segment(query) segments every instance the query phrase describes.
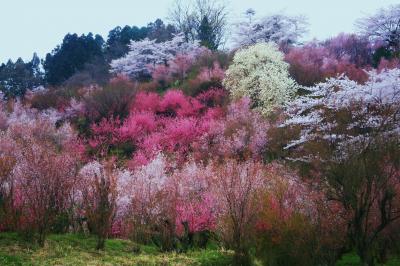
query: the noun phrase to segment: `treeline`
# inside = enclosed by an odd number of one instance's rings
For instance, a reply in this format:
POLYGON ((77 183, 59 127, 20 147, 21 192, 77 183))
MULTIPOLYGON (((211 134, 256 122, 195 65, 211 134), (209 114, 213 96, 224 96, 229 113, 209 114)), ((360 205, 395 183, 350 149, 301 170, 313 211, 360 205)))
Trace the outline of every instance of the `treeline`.
POLYGON ((135 41, 142 40, 146 38, 153 39, 160 42, 168 40, 177 32, 176 28, 170 24, 166 25, 160 18, 144 27, 131 26, 117 27, 110 31, 106 40, 100 35, 91 33, 81 35, 68 33, 64 38, 61 44, 55 48, 52 52, 47 54, 45 59, 40 60, 35 53, 31 61, 25 62, 20 58, 14 62, 10 60, 0 66, 0 90, 8 97, 23 96, 28 88, 31 89, 43 85, 57 86, 62 84, 67 85, 87 85, 93 83, 103 84, 109 79, 109 64, 111 60, 121 57, 128 52, 130 42, 135 41))

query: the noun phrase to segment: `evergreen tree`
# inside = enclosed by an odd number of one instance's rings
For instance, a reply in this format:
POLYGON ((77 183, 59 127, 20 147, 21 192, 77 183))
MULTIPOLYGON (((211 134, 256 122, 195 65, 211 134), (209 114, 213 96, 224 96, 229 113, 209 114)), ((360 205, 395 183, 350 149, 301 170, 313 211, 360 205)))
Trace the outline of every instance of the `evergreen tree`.
POLYGON ((86 64, 100 57, 103 57, 103 48, 104 42, 101 36, 96 34, 95 38, 91 32, 87 35, 78 36, 77 34, 68 34, 65 36, 61 45, 54 49, 52 53, 47 53, 44 65, 46 81, 52 85, 58 85, 62 83, 79 71, 83 70, 86 64))
POLYGON ((42 78, 43 74, 40 68, 40 59, 35 52, 31 61, 26 63, 19 57, 15 63, 11 59, 7 63, 0 66, 0 90, 4 95, 7 98, 19 97, 24 95, 28 89, 33 89, 43 83, 43 79, 42 78))
POLYGON ((212 50, 215 50, 219 47, 216 43, 216 34, 214 34, 212 26, 209 22, 207 16, 204 16, 199 27, 199 31, 198 36, 201 45, 206 47, 212 50))

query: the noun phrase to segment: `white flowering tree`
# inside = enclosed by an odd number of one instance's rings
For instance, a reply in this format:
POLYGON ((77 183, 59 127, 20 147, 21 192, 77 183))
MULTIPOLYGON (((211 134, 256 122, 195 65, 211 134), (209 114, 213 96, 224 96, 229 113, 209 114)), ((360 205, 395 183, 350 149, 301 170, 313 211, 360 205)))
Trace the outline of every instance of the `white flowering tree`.
POLYGON ((245 96, 250 98, 253 106, 260 110, 262 114, 267 115, 271 113, 274 108, 278 107, 289 100, 291 96, 295 93, 296 87, 295 81, 289 77, 288 69, 289 65, 285 62, 283 53, 278 50, 277 46, 273 43, 259 43, 236 52, 232 64, 226 72, 226 76, 223 82, 224 86, 229 90, 234 98, 239 98, 245 96))
POLYGON ((284 126, 294 126, 302 129, 299 138, 292 141, 286 148, 292 148, 313 140, 322 139, 334 143, 343 148, 347 146, 351 143, 356 143, 360 141, 366 142, 373 134, 385 134, 387 135, 400 133, 400 118, 397 116, 400 111, 400 69, 394 69, 378 73, 374 71, 369 72, 370 79, 364 84, 360 84, 343 76, 338 78, 332 78, 309 89, 309 94, 298 98, 287 105, 286 113, 289 117, 284 126), (348 113, 349 117, 343 117, 343 113, 348 113))
POLYGON ((248 19, 240 22, 236 24, 236 30, 234 33, 234 41, 237 47, 246 46, 262 42, 274 42, 278 44, 292 44, 297 43, 302 36, 307 32, 306 28, 308 24, 306 18, 303 16, 291 16, 280 14, 267 16, 260 19, 253 19, 254 11, 249 9, 246 13, 248 15, 248 19))
POLYGON ((393 5, 386 8, 382 8, 375 14, 364 18, 357 21, 356 25, 360 28, 360 32, 364 35, 375 41, 381 41, 385 42, 388 46, 396 51, 400 51, 400 4, 396 5, 393 5))
MULTIPOLYGON (((283 126, 285 130, 293 129, 294 135, 299 135, 285 147, 290 150, 291 158, 301 165, 307 166, 304 172, 311 178, 318 183, 320 190, 324 192, 328 201, 339 203, 346 213, 343 217, 346 223, 348 239, 360 257, 364 265, 373 265, 377 254, 376 247, 383 242, 389 241, 388 235, 395 234, 392 230, 400 220, 400 107, 400 69, 382 71, 382 73, 370 72, 370 79, 364 84, 360 84, 345 77, 333 78, 310 89, 310 94, 299 98, 289 104, 287 110, 288 119, 283 126)), ((386 252, 384 248, 378 252, 386 252)))
POLYGON ((130 50, 128 54, 121 58, 111 61, 111 72, 113 73, 126 75, 135 78, 142 76, 147 76, 151 75, 156 65, 167 65, 169 61, 175 58, 175 56, 180 55, 195 57, 201 53, 202 49, 197 41, 191 42, 186 42, 184 36, 181 34, 175 36, 172 40, 158 43, 154 40, 145 39, 141 41, 132 41, 130 45, 130 50))

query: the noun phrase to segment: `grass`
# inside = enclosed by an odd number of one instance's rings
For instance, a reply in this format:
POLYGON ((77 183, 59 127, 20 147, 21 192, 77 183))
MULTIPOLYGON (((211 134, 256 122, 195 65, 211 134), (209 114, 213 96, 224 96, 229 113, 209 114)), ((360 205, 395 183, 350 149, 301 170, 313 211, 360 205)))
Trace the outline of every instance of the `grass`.
POLYGON ((104 251, 95 251, 96 241, 95 237, 73 234, 55 235, 51 235, 47 238, 45 246, 42 248, 25 240, 15 233, 0 233, 0 265, 88 265, 136 265, 140 266, 155 265, 203 265, 207 266, 216 265, 231 265, 232 253, 222 251, 216 248, 209 248, 205 250, 194 250, 184 254, 172 253, 160 253, 155 246, 140 246, 141 250, 140 254, 134 254, 133 249, 136 245, 132 241, 117 239, 111 239, 106 241, 106 247, 104 251))
MULTIPOLYGON (((233 253, 220 250, 218 247, 210 245, 208 249, 204 250, 195 250, 180 254, 175 252, 167 253, 161 253, 155 246, 145 245, 139 245, 141 251, 138 255, 132 251, 138 245, 129 240, 115 239, 110 239, 106 241, 106 247, 104 251, 95 251, 96 241, 95 237, 76 234, 51 235, 47 238, 45 246, 42 248, 23 238, 16 233, 0 233, 0 265, 63 265, 77 266, 82 265, 129 265, 148 266, 155 265, 160 266, 174 265, 181 266, 202 265, 207 266, 218 265, 225 266, 232 265, 232 261, 233 253)), ((356 266, 360 265, 360 258, 354 253, 348 253, 335 265, 340 266, 356 266)), ((400 258, 390 259, 386 266, 396 266, 400 265, 400 258)), ((254 264, 261 265, 259 262, 254 264)))
MULTIPOLYGON (((353 252, 354 253, 349 253, 344 255, 341 259, 341 260, 336 263, 336 266, 357 266, 361 265, 361 262, 359 257, 353 252)), ((381 266, 399 266, 400 264, 400 258, 392 258, 385 264, 381 266)))

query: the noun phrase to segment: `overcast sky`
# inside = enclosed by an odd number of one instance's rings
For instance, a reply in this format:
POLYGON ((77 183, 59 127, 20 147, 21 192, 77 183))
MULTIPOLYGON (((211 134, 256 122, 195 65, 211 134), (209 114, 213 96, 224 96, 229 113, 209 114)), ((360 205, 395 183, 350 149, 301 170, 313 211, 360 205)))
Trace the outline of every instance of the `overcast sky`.
MULTIPOLYGON (((100 34, 106 39, 109 30, 117 26, 131 25, 143 26, 157 18, 166 19, 169 7, 174 0, 26 0, 0 0, 0 62, 4 62, 10 58, 15 61, 18 57, 29 60, 35 51, 42 58, 57 45, 68 32, 81 34, 91 32, 100 34)), ((309 28, 310 32, 306 38, 310 39, 314 38, 323 39, 341 32, 353 32, 355 20, 391 4, 398 4, 400 0, 253 0, 227 0, 231 13, 231 21, 237 19, 247 8, 253 8, 259 16, 281 12, 291 15, 302 14, 307 16, 310 24, 309 28)))

